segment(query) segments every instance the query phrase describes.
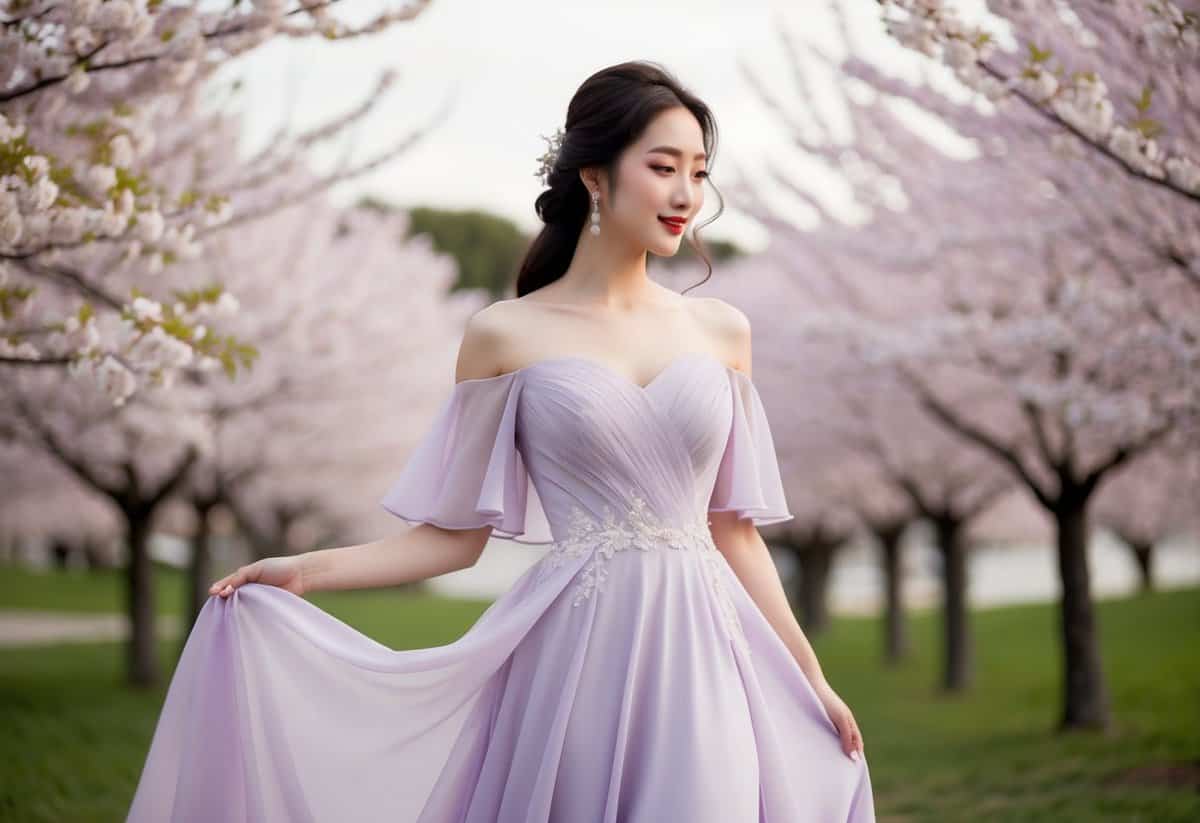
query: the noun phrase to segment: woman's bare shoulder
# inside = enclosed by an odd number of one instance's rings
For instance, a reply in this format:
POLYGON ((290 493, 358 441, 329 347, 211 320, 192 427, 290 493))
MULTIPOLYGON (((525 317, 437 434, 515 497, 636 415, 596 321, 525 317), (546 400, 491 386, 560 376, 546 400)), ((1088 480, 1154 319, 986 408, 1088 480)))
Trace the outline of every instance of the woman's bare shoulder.
POLYGON ((468 318, 460 345, 456 369, 456 381, 495 376, 503 372, 511 344, 521 328, 528 330, 529 313, 530 307, 520 298, 497 300, 478 310, 468 318), (526 325, 522 326, 522 316, 526 325))
POLYGON ((723 330, 727 332, 735 332, 741 329, 748 329, 750 324, 747 316, 742 310, 722 299, 709 296, 697 296, 681 295, 680 297, 697 318, 707 323, 715 331, 723 330))
POLYGON ((722 357, 736 369, 749 372, 751 353, 751 325, 748 316, 739 308, 719 298, 713 297, 695 297, 683 295, 682 299, 689 301, 686 305, 717 351, 721 352, 722 357))

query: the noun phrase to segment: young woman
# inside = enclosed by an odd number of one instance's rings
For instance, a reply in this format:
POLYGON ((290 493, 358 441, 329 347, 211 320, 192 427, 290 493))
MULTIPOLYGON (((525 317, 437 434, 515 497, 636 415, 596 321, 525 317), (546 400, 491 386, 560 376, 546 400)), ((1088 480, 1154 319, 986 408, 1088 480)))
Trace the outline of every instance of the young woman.
POLYGON ((719 300, 680 296, 647 278, 646 254, 672 255, 700 208, 716 137, 709 109, 656 64, 634 61, 598 71, 579 88, 542 164, 546 188, 536 202, 545 226, 522 264, 515 299, 498 302, 473 316, 461 342, 455 386, 381 504, 416 528, 372 543, 257 561, 214 583, 173 677, 128 819, 132 821, 390 821, 394 823, 866 823, 875 819, 868 769, 854 716, 828 683, 783 594, 782 586, 756 527, 789 519, 767 417, 750 376, 750 328, 744 313, 719 300), (469 567, 490 537, 549 545, 549 550, 456 643, 402 652, 380 645, 296 595, 318 590, 389 586, 469 567))

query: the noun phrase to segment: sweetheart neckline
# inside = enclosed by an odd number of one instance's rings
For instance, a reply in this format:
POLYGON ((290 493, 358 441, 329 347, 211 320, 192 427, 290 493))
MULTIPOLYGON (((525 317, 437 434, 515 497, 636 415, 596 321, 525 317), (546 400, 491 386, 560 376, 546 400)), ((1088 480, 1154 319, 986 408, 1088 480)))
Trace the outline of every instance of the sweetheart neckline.
POLYGON ((538 367, 569 362, 584 363, 600 370, 629 386, 642 392, 647 392, 678 365, 692 358, 706 359, 718 365, 728 372, 745 374, 727 364, 709 352, 684 352, 674 357, 645 384, 640 384, 617 371, 607 364, 593 358, 579 355, 565 355, 540 359, 513 370, 488 377, 468 378, 456 382, 455 386, 470 383, 479 383, 513 377, 538 367))

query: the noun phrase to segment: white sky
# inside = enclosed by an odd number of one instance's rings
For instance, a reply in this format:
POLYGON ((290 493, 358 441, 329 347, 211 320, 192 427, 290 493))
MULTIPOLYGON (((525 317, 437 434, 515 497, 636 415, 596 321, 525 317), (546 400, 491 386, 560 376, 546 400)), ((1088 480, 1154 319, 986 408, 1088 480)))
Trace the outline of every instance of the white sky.
MULTIPOLYGON (((383 67, 396 68, 400 77, 381 107, 355 132, 351 149, 362 157, 382 150, 429 121, 456 94, 449 116, 421 142, 378 172, 340 187, 334 195, 342 203, 369 191, 403 206, 486 209, 510 217, 528 232, 539 226, 532 205, 541 185, 534 173, 547 136, 563 123, 568 100, 585 78, 604 66, 630 59, 649 59, 663 64, 713 108, 720 132, 712 179, 720 188, 722 172, 742 167, 752 175, 767 161, 797 169, 817 196, 838 208, 838 183, 797 155, 740 74, 739 59, 787 99, 794 100, 779 31, 811 40, 837 55, 841 51, 825 1, 798 3, 746 0, 736 5, 715 0, 605 0, 518 0, 502 3, 473 0, 434 0, 413 22, 397 24, 381 34, 340 43, 320 40, 272 42, 229 68, 246 83, 241 99, 248 149, 258 144, 285 119, 302 128, 350 108, 362 99, 383 67)), ((760 248, 766 240, 758 226, 727 205, 724 215, 705 230, 707 236, 733 239, 749 249, 760 248)), ((883 55, 901 51, 883 36, 876 3, 855 0, 847 3, 856 32, 883 55)), ((353 0, 344 5, 356 16, 378 8, 381 0, 353 0)), ((348 146, 315 155, 322 167, 335 162, 348 146)), ((703 221, 716 209, 716 196, 707 188, 703 221)))

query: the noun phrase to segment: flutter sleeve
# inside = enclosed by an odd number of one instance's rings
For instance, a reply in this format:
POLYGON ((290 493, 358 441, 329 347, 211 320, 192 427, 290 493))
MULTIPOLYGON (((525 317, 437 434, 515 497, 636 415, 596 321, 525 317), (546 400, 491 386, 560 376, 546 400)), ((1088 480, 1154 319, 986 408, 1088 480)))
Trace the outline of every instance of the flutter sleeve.
POLYGON ((736 511, 740 518, 751 518, 754 525, 761 526, 793 519, 786 502, 777 455, 764 407, 757 390, 747 374, 729 369, 732 403, 732 419, 727 441, 718 469, 708 509, 712 511, 736 511))
POLYGON ((493 377, 458 381, 411 453, 400 474, 380 501, 384 509, 410 523, 428 523, 447 529, 469 529, 492 525, 492 536, 524 543, 546 543, 553 540, 544 512, 517 443, 517 411, 521 387, 520 374, 515 372, 493 377))

